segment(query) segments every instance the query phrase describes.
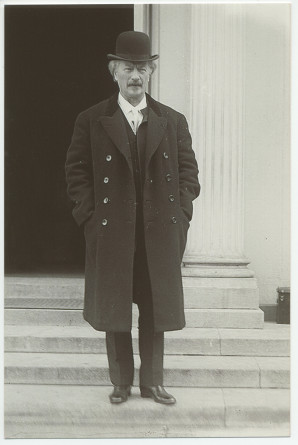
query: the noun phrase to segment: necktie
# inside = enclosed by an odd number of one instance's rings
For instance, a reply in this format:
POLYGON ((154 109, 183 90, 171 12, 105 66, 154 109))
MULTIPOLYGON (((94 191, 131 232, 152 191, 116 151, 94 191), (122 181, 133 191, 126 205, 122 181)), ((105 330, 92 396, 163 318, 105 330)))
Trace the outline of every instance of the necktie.
POLYGON ((131 109, 132 117, 132 128, 135 134, 136 134, 137 131, 140 123, 141 123, 143 116, 138 109, 134 108, 135 109, 131 109))

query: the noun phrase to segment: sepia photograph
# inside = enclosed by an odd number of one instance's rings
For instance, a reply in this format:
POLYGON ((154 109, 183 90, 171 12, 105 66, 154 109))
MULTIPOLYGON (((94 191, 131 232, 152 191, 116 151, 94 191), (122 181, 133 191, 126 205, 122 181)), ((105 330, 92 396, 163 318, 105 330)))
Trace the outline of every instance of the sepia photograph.
POLYGON ((4 204, 3 393, 4 439, 287 438, 291 437, 291 309, 291 37, 292 3, 282 2, 151 2, 16 2, 2 0, 4 97, 4 204))

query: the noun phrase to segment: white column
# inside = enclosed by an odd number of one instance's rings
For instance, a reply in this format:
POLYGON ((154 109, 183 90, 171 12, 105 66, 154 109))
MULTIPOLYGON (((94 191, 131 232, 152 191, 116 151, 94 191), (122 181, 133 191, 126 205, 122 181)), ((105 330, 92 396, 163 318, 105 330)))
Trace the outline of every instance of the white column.
POLYGON ((244 15, 242 5, 192 5, 191 22, 192 35, 190 97, 190 125, 192 129, 193 144, 197 151, 202 191, 198 204, 194 210, 194 218, 184 259, 186 267, 196 264, 207 263, 225 266, 248 264, 243 251, 243 198, 243 180, 244 88, 244 15))
POLYGON ((253 277, 253 272, 247 268, 249 261, 245 256, 243 251, 244 219, 243 157, 244 143, 244 133, 245 17, 244 5, 204 4, 164 5, 140 5, 136 11, 137 27, 151 34, 153 51, 160 54, 159 67, 152 79, 151 94, 157 99, 184 113, 188 119, 200 172, 201 194, 194 204, 194 213, 184 257, 183 275, 233 277, 253 277))

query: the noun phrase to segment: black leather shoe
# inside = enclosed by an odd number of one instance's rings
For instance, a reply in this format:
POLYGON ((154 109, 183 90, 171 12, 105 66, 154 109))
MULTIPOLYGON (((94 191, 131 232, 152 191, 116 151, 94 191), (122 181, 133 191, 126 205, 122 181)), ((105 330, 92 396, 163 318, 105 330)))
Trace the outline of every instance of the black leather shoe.
POLYGON ((113 391, 109 396, 111 403, 121 403, 127 401, 129 395, 130 397, 131 393, 131 386, 129 385, 121 385, 119 386, 114 386, 114 390, 113 391))
POLYGON ((141 393, 141 397, 148 398, 153 398, 157 403, 166 404, 175 404, 176 400, 173 396, 166 392, 166 391, 163 386, 152 386, 148 387, 142 386, 140 388, 141 393))

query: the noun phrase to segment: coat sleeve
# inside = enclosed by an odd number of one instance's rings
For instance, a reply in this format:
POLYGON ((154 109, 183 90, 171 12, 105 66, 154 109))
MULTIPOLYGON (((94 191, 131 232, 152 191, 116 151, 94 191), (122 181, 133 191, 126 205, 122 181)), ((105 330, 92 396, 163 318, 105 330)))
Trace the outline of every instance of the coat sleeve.
POLYGON ((182 209, 190 221, 192 219, 193 209, 192 201, 200 195, 200 186, 198 178, 198 167, 194 152, 192 148, 192 141, 185 116, 180 113, 178 120, 177 139, 178 137, 178 153, 179 175, 180 204, 182 209))
POLYGON ((89 126, 89 122, 86 116, 81 113, 77 118, 75 124, 71 143, 67 152, 65 167, 67 187, 67 191, 69 198, 73 201, 74 205, 72 212, 74 219, 80 227, 92 214, 94 210, 94 194, 93 177, 91 152, 89 126))

